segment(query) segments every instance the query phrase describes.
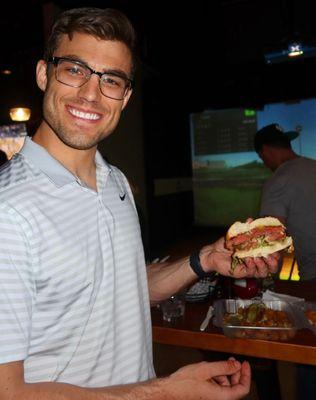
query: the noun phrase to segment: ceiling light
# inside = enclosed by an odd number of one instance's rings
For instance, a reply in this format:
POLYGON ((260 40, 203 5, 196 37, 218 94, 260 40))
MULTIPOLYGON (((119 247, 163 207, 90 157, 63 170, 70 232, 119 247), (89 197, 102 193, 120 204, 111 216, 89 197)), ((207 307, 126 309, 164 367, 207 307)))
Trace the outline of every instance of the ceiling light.
POLYGON ((13 121, 18 121, 20 122, 27 121, 29 120, 31 115, 31 111, 29 108, 17 107, 15 108, 11 108, 10 111, 10 116, 13 121))
POLYGON ((302 44, 298 43, 290 43, 288 47, 288 56, 291 57, 296 57, 302 55, 304 53, 303 49, 302 44))
POLYGON ((312 57, 316 57, 316 46, 305 45, 298 42, 294 42, 289 44, 286 48, 265 53, 264 56, 267 64, 273 64, 280 63, 295 59, 299 59, 312 57))

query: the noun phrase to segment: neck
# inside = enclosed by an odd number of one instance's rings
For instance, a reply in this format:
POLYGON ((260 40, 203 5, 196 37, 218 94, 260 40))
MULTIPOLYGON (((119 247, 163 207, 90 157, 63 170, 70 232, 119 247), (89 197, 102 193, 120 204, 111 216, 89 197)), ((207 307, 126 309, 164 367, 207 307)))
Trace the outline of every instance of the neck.
POLYGON ((295 159, 299 157, 299 155, 295 153, 292 149, 285 149, 285 150, 280 156, 280 164, 281 164, 287 161, 295 159))
POLYGON ((46 149, 50 155, 60 162, 63 165, 71 172, 88 186, 97 191, 96 182, 96 173, 95 156, 97 148, 96 145, 93 149, 81 150, 70 147, 61 141, 56 134, 52 134, 46 124, 42 123, 33 137, 32 140, 46 149))

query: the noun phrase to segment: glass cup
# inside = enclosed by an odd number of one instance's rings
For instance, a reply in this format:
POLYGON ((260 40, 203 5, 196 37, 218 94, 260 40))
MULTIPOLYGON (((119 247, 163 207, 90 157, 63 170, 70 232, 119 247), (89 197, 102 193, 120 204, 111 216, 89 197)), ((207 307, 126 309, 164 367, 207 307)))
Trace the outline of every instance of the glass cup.
POLYGON ((167 299, 161 303, 160 304, 163 316, 163 320, 167 322, 174 322, 181 317, 183 317, 185 310, 185 298, 183 294, 176 294, 167 299))

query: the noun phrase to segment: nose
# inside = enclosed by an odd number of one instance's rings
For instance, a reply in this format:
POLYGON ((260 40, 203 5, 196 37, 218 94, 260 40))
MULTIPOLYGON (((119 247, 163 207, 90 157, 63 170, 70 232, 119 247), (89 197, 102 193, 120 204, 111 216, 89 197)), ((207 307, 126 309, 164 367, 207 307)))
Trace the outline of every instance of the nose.
POLYGON ((102 95, 100 89, 99 82, 100 78, 97 75, 93 74, 89 77, 91 78, 85 82, 85 84, 80 87, 78 92, 78 96, 90 102, 98 101, 102 95))

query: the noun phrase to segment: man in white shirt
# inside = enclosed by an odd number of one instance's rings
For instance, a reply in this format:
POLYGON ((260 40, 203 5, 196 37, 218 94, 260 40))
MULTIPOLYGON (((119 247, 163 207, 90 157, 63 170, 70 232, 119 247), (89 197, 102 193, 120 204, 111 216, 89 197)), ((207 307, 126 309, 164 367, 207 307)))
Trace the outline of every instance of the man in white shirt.
MULTIPOLYGON (((0 398, 15 399, 92 399, 239 399, 248 393, 250 385, 250 369, 248 364, 232 360, 215 363, 202 363, 184 367, 167 378, 155 379, 152 362, 149 302, 161 301, 206 274, 214 272, 229 275, 232 254, 225 249, 222 239, 181 260, 161 266, 150 266, 146 270, 137 215, 131 191, 123 174, 116 168, 103 161, 97 150, 98 143, 113 132, 131 95, 135 62, 135 33, 128 19, 118 11, 83 8, 64 12, 53 28, 44 59, 37 63, 37 84, 44 93, 43 120, 33 137, 1 172, 0 243, 0 314, 2 321, 0 333, 0 398)), ((275 254, 267 259, 249 259, 235 269, 235 277, 260 276, 276 271, 279 255, 275 254)))

